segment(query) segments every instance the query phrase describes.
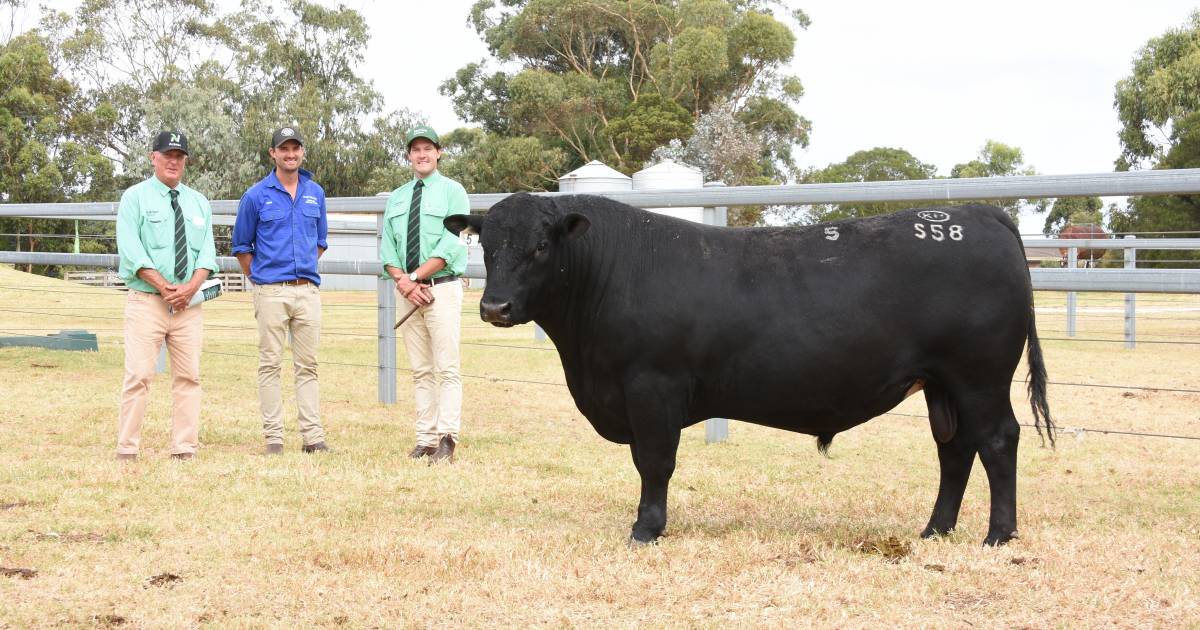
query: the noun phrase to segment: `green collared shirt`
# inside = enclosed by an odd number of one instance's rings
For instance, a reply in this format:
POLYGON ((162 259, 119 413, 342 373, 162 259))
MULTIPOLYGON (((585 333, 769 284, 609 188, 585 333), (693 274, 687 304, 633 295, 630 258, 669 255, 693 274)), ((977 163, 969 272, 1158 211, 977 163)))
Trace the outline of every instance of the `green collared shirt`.
POLYGON ((152 286, 136 275, 141 268, 155 269, 171 284, 181 284, 189 281, 197 268, 208 268, 213 275, 219 270, 216 260, 209 201, 200 193, 181 184, 176 188, 179 192, 178 200, 184 220, 188 254, 188 267, 186 278, 175 277, 175 252, 174 248, 175 220, 169 194, 170 188, 153 176, 148 179, 127 189, 122 196, 117 217, 117 243, 120 260, 119 273, 128 288, 147 293, 158 293, 152 286))
MULTIPOLYGON (((447 216, 458 214, 469 214, 470 208, 467 193, 461 184, 435 171, 425 178, 420 203, 420 241, 419 265, 434 257, 445 259, 447 265, 432 277, 464 274, 466 269, 467 255, 465 246, 460 243, 457 237, 444 228, 443 219, 447 216)), ((389 266, 409 272, 404 261, 407 248, 408 219, 415 179, 394 190, 386 203, 381 248, 381 259, 385 268, 389 266)))

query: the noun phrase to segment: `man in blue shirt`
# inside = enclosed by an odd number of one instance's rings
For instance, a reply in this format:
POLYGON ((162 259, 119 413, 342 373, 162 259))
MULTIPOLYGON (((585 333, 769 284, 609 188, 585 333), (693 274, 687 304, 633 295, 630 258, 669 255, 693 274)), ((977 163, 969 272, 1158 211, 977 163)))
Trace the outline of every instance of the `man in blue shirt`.
POLYGON ((280 454, 283 448, 282 400, 280 384, 281 363, 286 333, 291 332, 298 418, 303 441, 302 452, 327 451, 325 433, 320 421, 317 352, 321 323, 320 276, 317 270, 318 259, 327 248, 327 219, 324 190, 301 165, 305 155, 303 139, 295 127, 283 127, 274 133, 269 153, 276 166, 273 171, 249 189, 241 198, 232 238, 232 251, 253 284, 255 313, 259 334, 258 390, 267 454, 280 454))

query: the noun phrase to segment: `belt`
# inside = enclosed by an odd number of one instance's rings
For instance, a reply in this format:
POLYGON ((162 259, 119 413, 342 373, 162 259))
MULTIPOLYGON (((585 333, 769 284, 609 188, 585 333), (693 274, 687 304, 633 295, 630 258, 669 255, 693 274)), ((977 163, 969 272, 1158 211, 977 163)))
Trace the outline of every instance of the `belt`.
POLYGON ((428 286, 432 286, 448 282, 460 280, 460 276, 451 275, 421 280, 418 283, 428 286))
POLYGON ((285 285, 289 286, 310 284, 312 282, 306 278, 297 278, 292 280, 288 280, 276 283, 271 283, 274 284, 285 285))

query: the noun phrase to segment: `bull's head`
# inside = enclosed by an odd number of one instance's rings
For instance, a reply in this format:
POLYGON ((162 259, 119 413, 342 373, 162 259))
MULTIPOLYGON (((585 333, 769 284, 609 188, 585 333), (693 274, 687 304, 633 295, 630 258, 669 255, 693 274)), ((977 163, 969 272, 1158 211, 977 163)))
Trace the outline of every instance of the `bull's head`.
POLYGON ((487 283, 480 305, 480 318, 497 326, 506 327, 529 322, 554 303, 560 284, 560 275, 566 271, 565 243, 584 234, 590 226, 589 220, 581 214, 561 212, 551 198, 519 193, 507 197, 492 207, 487 215, 452 215, 444 219, 444 226, 456 235, 465 230, 479 236, 484 253, 487 283))

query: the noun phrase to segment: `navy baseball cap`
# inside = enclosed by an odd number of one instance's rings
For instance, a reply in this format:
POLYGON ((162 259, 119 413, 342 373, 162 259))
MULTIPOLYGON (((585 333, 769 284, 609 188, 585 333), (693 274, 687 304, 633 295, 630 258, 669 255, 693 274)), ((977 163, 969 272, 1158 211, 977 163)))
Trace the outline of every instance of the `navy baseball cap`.
POLYGON ((171 150, 178 150, 188 155, 188 143, 187 138, 182 132, 170 130, 166 131, 162 131, 156 136, 152 145, 152 150, 156 152, 164 153, 171 150))

